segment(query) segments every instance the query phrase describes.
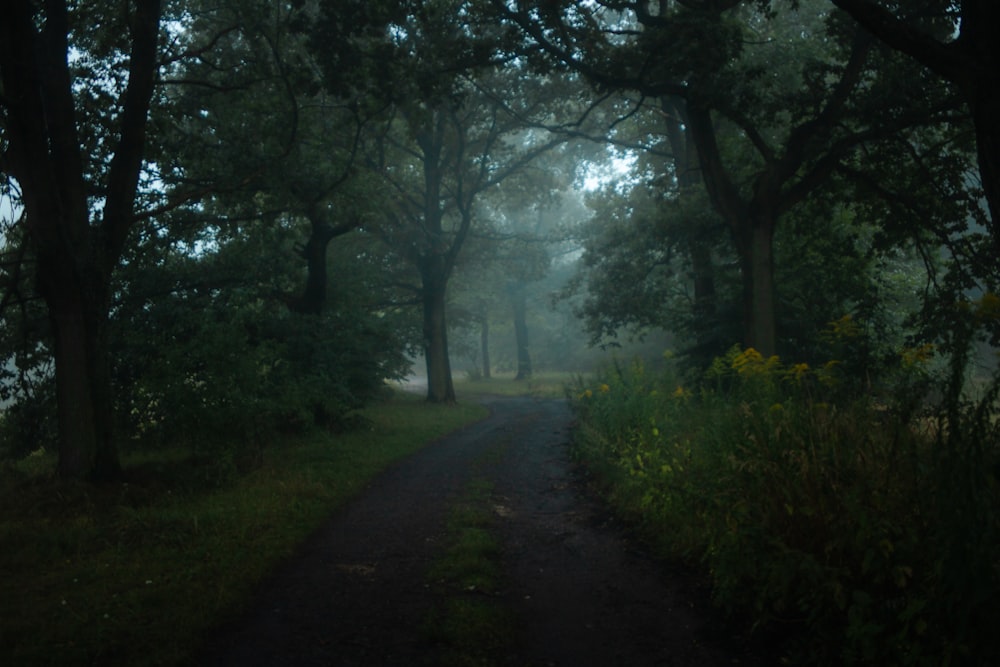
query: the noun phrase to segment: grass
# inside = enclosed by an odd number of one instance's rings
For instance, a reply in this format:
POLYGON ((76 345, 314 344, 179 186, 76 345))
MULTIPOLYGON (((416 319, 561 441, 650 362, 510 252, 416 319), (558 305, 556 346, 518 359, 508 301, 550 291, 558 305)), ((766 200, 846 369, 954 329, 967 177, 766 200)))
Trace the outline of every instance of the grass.
POLYGON ((532 396, 538 398, 562 398, 566 396, 566 386, 581 378, 579 374, 553 371, 538 373, 525 380, 515 380, 515 373, 494 373, 491 378, 455 378, 455 389, 460 399, 466 395, 532 396))
POLYGON ((389 464, 419 449, 430 441, 487 414, 480 405, 430 406, 409 395, 364 410, 371 428, 340 435, 315 435, 266 447, 261 468, 220 481, 207 467, 191 464, 180 451, 125 459, 132 482, 104 487, 56 482, 36 474, 46 463, 43 456, 3 469, 0 489, 0 663, 12 665, 82 664, 179 665, 216 621, 244 606, 262 577, 291 553, 332 511, 360 491, 369 480, 389 464))
POLYGON ((448 548, 431 567, 427 577, 441 599, 427 619, 424 628, 425 635, 441 647, 442 653, 438 656, 439 664, 450 667, 487 667, 494 664, 494 657, 502 654, 513 633, 514 622, 510 611, 504 607, 498 596, 501 591, 500 545, 493 532, 494 514, 491 498, 493 483, 478 476, 467 485, 465 493, 452 509, 448 525, 448 548))

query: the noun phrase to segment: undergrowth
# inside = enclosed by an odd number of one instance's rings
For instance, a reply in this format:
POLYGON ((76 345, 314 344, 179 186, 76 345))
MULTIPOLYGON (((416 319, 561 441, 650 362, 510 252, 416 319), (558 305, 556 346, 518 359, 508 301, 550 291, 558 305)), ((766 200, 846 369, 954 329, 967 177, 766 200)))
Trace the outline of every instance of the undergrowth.
POLYGON ((366 428, 338 435, 320 434, 271 444, 263 450, 263 464, 250 473, 218 475, 210 461, 191 462, 188 449, 134 455, 125 460, 128 483, 100 487, 54 481, 38 471, 52 469, 39 454, 1 471, 0 499, 0 664, 11 665, 173 665, 183 661, 215 623, 247 602, 258 581, 340 505, 363 488, 366 482, 391 462, 413 452, 426 443, 487 413, 480 405, 431 406, 414 397, 400 397, 364 410, 366 428))
POLYGON ((694 383, 686 385, 670 372, 651 374, 640 363, 610 368, 593 382, 578 382, 572 399, 578 419, 577 451, 601 481, 608 496, 666 556, 699 564, 710 578, 717 603, 764 636, 781 641, 786 664, 833 665, 1000 665, 1000 513, 1000 453, 996 415, 997 382, 974 401, 959 391, 963 378, 958 358, 947 377, 944 405, 922 412, 915 397, 929 385, 925 348, 906 351, 890 399, 876 400, 840 372, 835 360, 817 369, 763 357, 754 350, 735 348, 694 383))

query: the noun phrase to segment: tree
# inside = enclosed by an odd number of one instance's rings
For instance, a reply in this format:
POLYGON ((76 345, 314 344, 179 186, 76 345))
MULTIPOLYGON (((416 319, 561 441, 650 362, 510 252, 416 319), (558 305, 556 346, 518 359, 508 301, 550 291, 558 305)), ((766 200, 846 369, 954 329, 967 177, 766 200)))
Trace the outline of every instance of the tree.
POLYGON ((113 432, 113 401, 110 382, 108 324, 112 277, 135 221, 134 207, 143 161, 148 113, 159 66, 157 57, 161 14, 160 0, 141 0, 108 8, 83 8, 57 0, 40 4, 25 0, 6 2, 3 21, 0 25, 0 101, 2 120, 0 169, 17 181, 25 214, 26 231, 37 260, 35 280, 48 309, 55 366, 59 443, 59 474, 66 478, 112 479, 121 472, 113 432))
MULTIPOLYGON (((329 248, 332 240, 358 228, 368 211, 371 191, 360 178, 354 162, 363 136, 375 126, 382 109, 368 101, 361 74, 347 81, 325 81, 310 44, 314 7, 301 4, 228 3, 198 16, 186 30, 187 40, 213 41, 213 50, 183 64, 166 79, 175 90, 169 107, 171 135, 158 152, 170 167, 163 176, 178 199, 198 192, 197 204, 207 225, 236 227, 257 217, 294 216, 306 230, 305 240, 295 248, 306 267, 304 285, 295 296, 287 295, 288 307, 297 312, 317 315, 326 307, 329 248)), ((329 47, 326 58, 342 55, 335 47, 329 47)))
POLYGON ((946 105, 938 88, 896 90, 895 82, 879 78, 873 59, 882 58, 867 37, 835 21, 823 26, 824 16, 814 3, 801 3, 800 13, 777 19, 766 2, 660 3, 655 11, 646 2, 600 3, 557 3, 534 9, 503 2, 501 11, 553 59, 583 74, 600 87, 640 93, 637 111, 649 96, 677 115, 696 149, 701 177, 714 208, 725 222, 741 266, 744 344, 773 355, 778 343, 774 271, 774 237, 781 218, 827 184, 830 176, 868 142, 928 123, 929 116, 946 105))
MULTIPOLYGON (((382 219, 373 225, 392 250, 414 268, 419 285, 415 290, 423 316, 423 344, 428 376, 428 401, 437 402, 455 401, 448 350, 446 315, 447 288, 460 253, 473 225, 476 198, 528 163, 533 156, 560 142, 539 131, 529 136, 514 135, 524 125, 494 90, 505 90, 520 112, 538 105, 540 98, 531 94, 525 73, 498 60, 496 27, 484 22, 468 3, 416 2, 400 6, 376 4, 357 9, 371 25, 382 23, 381 31, 345 34, 358 47, 354 53, 359 69, 371 72, 370 94, 390 104, 392 119, 384 133, 367 142, 366 167, 381 178, 387 196, 382 219)), ((345 24, 330 6, 317 25, 317 35, 343 35, 345 24)), ((340 57, 319 57, 329 81, 343 77, 340 57)))
POLYGON ((891 47, 911 57, 944 79, 955 85, 968 107, 975 130, 977 154, 982 188, 990 210, 989 228, 991 233, 995 255, 1000 255, 1000 127, 996 124, 1000 113, 1000 82, 996 76, 1000 66, 1000 43, 997 28, 1000 23, 1000 4, 992 0, 964 0, 959 3, 949 0, 916 3, 908 2, 887 4, 868 0, 832 0, 833 4, 850 14, 860 25, 891 47))

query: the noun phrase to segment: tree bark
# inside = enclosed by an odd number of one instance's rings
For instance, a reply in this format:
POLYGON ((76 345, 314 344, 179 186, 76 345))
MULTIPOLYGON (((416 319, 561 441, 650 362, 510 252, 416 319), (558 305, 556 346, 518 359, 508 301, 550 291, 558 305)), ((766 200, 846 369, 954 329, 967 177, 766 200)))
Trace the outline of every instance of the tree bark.
POLYGON ((757 349, 765 358, 775 354, 777 345, 776 336, 776 314, 773 247, 773 240, 776 225, 772 219, 751 223, 745 250, 740 252, 743 292, 743 301, 745 328, 744 347, 757 349))
POLYGON ((47 304, 52 331, 53 353, 56 369, 57 420, 60 440, 59 447, 58 474, 64 478, 90 478, 96 481, 107 481, 119 478, 121 471, 113 431, 114 422, 108 344, 108 281, 100 277, 88 276, 72 270, 72 258, 51 259, 47 257, 40 264, 38 275, 40 290, 47 304))
POLYGON ((298 252, 306 262, 307 268, 306 283, 301 296, 297 299, 291 298, 291 309, 295 312, 310 315, 318 315, 322 313, 326 303, 328 274, 327 269, 327 253, 330 241, 336 236, 335 230, 325 223, 310 219, 310 234, 305 244, 298 248, 298 252))
MULTIPOLYGON (((689 234, 686 245, 691 263, 694 297, 692 312, 697 347, 702 354, 720 353, 724 350, 715 350, 718 335, 716 331, 717 316, 715 276, 711 247, 704 239, 702 230, 696 228, 689 234)), ((702 180, 698 152, 691 132, 686 129, 690 122, 686 118, 686 105, 683 99, 675 96, 666 96, 661 99, 661 108, 664 114, 668 138, 673 156, 673 164, 680 198, 688 197, 702 180)))
POLYGON ((456 399, 450 365, 447 339, 446 316, 446 296, 447 276, 443 259, 439 256, 433 255, 424 259, 421 264, 423 312, 423 341, 428 383, 427 401, 433 403, 454 403, 456 399))
POLYGON ((688 121, 693 140, 697 148, 701 173, 712 204, 727 225, 740 259, 744 345, 756 349, 765 356, 774 355, 777 342, 774 286, 773 241, 777 218, 762 213, 753 215, 752 210, 773 211, 775 207, 762 205, 762 200, 774 192, 774 188, 760 187, 756 194, 756 201, 744 201, 723 165, 715 134, 715 129, 709 110, 688 103, 688 121))
POLYGON ((489 340, 490 336, 489 321, 489 313, 485 304, 481 307, 480 322, 480 343, 482 362, 482 376, 486 379, 491 379, 491 361, 489 349, 489 340))
POLYGON ((328 275, 328 248, 332 240, 357 228, 359 222, 354 220, 335 225, 330 224, 319 210, 317 203, 312 203, 305 214, 310 224, 310 233, 306 243, 297 248, 301 257, 306 260, 307 270, 306 283, 300 298, 289 298, 291 310, 303 314, 320 315, 326 306, 328 275))
POLYGON ((532 366, 530 354, 527 321, 526 296, 523 284, 518 283, 510 288, 513 310, 514 327, 517 353, 517 373, 514 380, 529 379, 532 375, 532 366))
POLYGON ((994 248, 1000 257, 1000 85, 996 81, 996 69, 991 73, 989 81, 983 81, 981 85, 968 92, 975 97, 968 101, 976 130, 977 158, 983 190, 990 213, 990 230, 994 248))

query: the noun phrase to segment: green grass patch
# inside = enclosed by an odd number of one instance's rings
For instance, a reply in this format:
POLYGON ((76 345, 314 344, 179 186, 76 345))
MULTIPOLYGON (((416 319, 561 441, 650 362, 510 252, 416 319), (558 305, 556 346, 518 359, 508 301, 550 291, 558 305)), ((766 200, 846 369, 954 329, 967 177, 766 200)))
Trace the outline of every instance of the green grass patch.
POLYGON ((512 616, 499 597, 501 584, 500 545, 493 531, 495 516, 492 503, 492 483, 483 478, 476 478, 469 483, 462 497, 453 507, 448 521, 448 547, 427 573, 428 579, 441 598, 425 622, 424 631, 427 637, 441 648, 440 665, 451 667, 487 667, 494 664, 497 656, 503 655, 513 633, 514 624, 512 616))
POLYGON ((512 396, 530 396, 540 398, 562 398, 566 396, 566 387, 579 379, 580 375, 567 372, 538 372, 528 379, 516 380, 514 373, 496 373, 490 378, 467 378, 455 380, 455 389, 460 399, 464 396, 491 395, 512 396))
POLYGON ((478 405, 434 406, 413 397, 402 396, 362 411, 370 426, 341 435, 318 434, 266 447, 263 466, 249 473, 225 478, 206 473, 212 462, 191 463, 181 451, 125 458, 126 469, 134 479, 128 483, 101 487, 57 482, 28 474, 25 465, 5 468, 0 490, 0 663, 13 665, 78 664, 174 665, 180 663, 219 619, 246 604, 263 576, 298 546, 330 513, 364 488, 366 482, 392 462, 411 454, 432 440, 486 415, 486 410, 478 405))

